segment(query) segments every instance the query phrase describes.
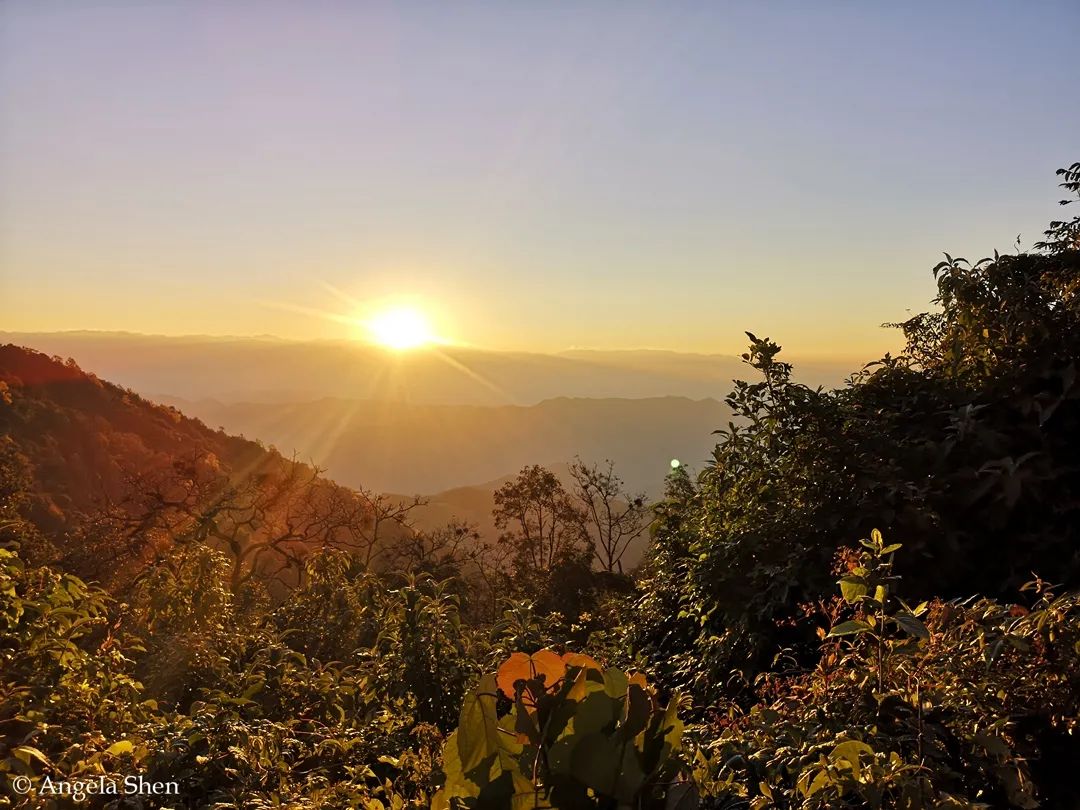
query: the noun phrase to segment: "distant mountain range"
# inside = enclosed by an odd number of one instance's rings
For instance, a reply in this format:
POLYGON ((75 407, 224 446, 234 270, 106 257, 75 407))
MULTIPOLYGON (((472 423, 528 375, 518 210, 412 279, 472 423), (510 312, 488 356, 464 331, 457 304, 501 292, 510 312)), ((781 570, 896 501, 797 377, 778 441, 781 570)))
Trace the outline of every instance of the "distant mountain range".
MULTIPOLYGON (((574 350, 554 355, 451 347, 397 354, 357 342, 299 342, 268 338, 168 337, 106 332, 0 333, 0 341, 31 347, 48 354, 76 358, 81 366, 143 394, 175 396, 187 400, 215 399, 220 402, 297 403, 329 398, 451 405, 532 405, 555 397, 634 398, 678 396, 696 399, 725 397, 733 379, 747 376, 748 369, 736 356, 643 350, 621 351, 574 350)), ((796 365, 796 377, 809 385, 836 385, 855 368, 849 362, 810 362, 796 365)))
MULTIPOLYGON (((211 451, 230 463, 244 464, 263 455, 253 439, 323 468, 336 483, 399 496, 427 495, 428 506, 414 513, 419 528, 435 528, 456 517, 475 523, 487 538, 498 534, 490 521, 494 490, 528 464, 542 464, 567 480, 567 463, 578 457, 586 461, 612 460, 629 490, 657 498, 673 458, 700 470, 713 447, 712 431, 725 426, 731 414, 720 398, 747 369, 736 357, 652 351, 573 351, 555 355, 490 352, 462 349, 393 354, 354 343, 292 342, 269 338, 173 338, 113 333, 67 333, 32 335, 2 333, 0 340, 75 360, 97 378, 36 353, 6 347, 1 364, 23 397, 42 395, 42 408, 65 407, 65 422, 84 422, 93 408, 104 408, 94 427, 81 427, 66 438, 63 450, 37 447, 30 421, 13 430, 28 457, 35 460, 44 506, 64 515, 71 505, 89 509, 88 498, 118 493, 125 468, 152 469, 190 451, 211 451), (132 398, 99 379, 110 379, 175 411, 132 398)), ((837 383, 846 373, 837 365, 805 368, 820 383, 837 383)), ((644 537, 626 557, 633 564, 644 550, 644 537)))
MULTIPOLYGON (((456 347, 396 354, 355 342, 295 342, 273 338, 169 337, 103 332, 57 333, 0 333, 0 341, 28 346, 51 355, 76 358, 81 367, 227 432, 272 445, 283 453, 325 467, 329 476, 343 485, 390 493, 430 495, 430 504, 420 517, 423 525, 435 525, 452 516, 489 523, 492 493, 497 485, 527 464, 541 464, 559 472, 578 455, 585 461, 611 460, 631 490, 658 496, 673 458, 700 469, 713 447, 712 433, 731 418, 722 398, 749 370, 737 357, 657 351, 569 351, 554 355, 488 351, 456 347)), ((809 385, 837 385, 852 369, 849 364, 820 362, 796 365, 797 377, 809 385)))
MULTIPOLYGON (((35 523, 63 536, 105 505, 124 503, 136 481, 172 480, 191 460, 226 478, 265 480, 288 473, 295 465, 251 440, 257 437, 283 451, 328 467, 329 479, 318 485, 322 491, 333 491, 340 485, 362 487, 406 500, 414 492, 433 493, 413 516, 418 528, 431 529, 460 518, 476 524, 486 539, 497 536, 491 516, 494 491, 527 464, 542 463, 569 484, 567 462, 578 455, 587 460, 612 459, 632 493, 643 490, 657 495, 673 456, 699 464, 711 446, 710 431, 723 423, 727 408, 718 401, 673 397, 630 400, 555 399, 532 406, 444 406, 329 399, 295 405, 274 403, 225 405, 209 399, 191 403, 168 397, 155 404, 70 363, 12 345, 0 345, 0 453, 13 453, 26 465, 35 523), (228 434, 238 431, 248 434, 248 439, 228 434)), ((630 566, 640 558, 648 539, 637 539, 623 561, 630 566)))
POLYGON ((725 425, 730 415, 726 405, 714 399, 693 400, 682 397, 634 399, 551 399, 532 406, 487 406, 432 405, 329 399, 297 404, 257 403, 224 404, 213 400, 188 401, 160 396, 159 400, 226 432, 265 441, 287 455, 296 452, 301 459, 325 467, 332 478, 345 485, 398 493, 429 493, 494 480, 535 462, 553 467, 580 456, 589 462, 610 459, 630 487, 658 494, 673 457, 699 468, 713 446, 711 432, 725 425))

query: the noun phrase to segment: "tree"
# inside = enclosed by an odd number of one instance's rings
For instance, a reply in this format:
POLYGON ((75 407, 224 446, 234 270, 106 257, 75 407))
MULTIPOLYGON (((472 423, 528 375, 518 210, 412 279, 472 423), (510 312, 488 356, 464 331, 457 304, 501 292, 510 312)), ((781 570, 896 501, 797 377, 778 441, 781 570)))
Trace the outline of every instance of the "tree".
POLYGON ((628 494, 620 477, 614 471, 613 462, 607 459, 605 466, 584 463, 579 457, 569 468, 574 482, 574 493, 582 505, 587 516, 587 523, 593 542, 595 556, 604 571, 622 573, 622 559, 630 543, 642 535, 648 524, 649 511, 643 494, 628 494))
POLYGON ((1080 436, 1080 250, 1057 244, 1036 251, 969 262, 949 256, 932 270, 938 287, 933 309, 899 324, 907 340, 903 353, 872 363, 836 391, 813 390, 794 381, 777 344, 748 333, 752 345, 744 357, 757 379, 738 382, 727 401, 736 418, 720 434, 711 462, 694 483, 694 498, 661 516, 634 623, 641 633, 634 641, 669 670, 672 685, 685 687, 704 703, 720 692, 732 668, 752 676, 768 666, 782 646, 812 658, 812 641, 798 632, 797 604, 821 600, 831 587, 830 565, 837 548, 877 527, 910 552, 897 566, 914 597, 965 597, 974 592, 1012 600, 1033 571, 1050 572, 1068 588, 1080 584, 1080 481, 1075 472, 1075 452, 1080 436), (678 623, 666 613, 677 602, 678 623))
POLYGON ((356 551, 369 570, 379 558, 385 554, 387 542, 393 542, 395 538, 388 537, 387 533, 392 532, 398 535, 396 539, 407 538, 415 533, 412 518, 412 512, 419 507, 426 505, 427 501, 419 496, 404 499, 362 489, 357 493, 366 504, 370 519, 366 527, 356 534, 356 551))
MULTIPOLYGON (((9 547, 17 543, 24 558, 38 560, 48 558, 55 554, 55 549, 33 522, 27 518, 30 482, 25 460, 21 458, 14 444, 9 437, 0 437, 0 548, 9 547)), ((0 387, 0 405, 3 401, 4 390, 0 387)))
POLYGON ((498 541, 512 548, 516 572, 521 582, 544 581, 559 565, 591 559, 591 543, 585 525, 585 515, 553 473, 537 464, 522 469, 515 480, 505 484, 494 493, 495 508, 493 512, 496 528, 502 531, 498 541))
POLYGON ((393 542, 386 552, 391 570, 409 574, 427 574, 439 580, 460 576, 467 563, 473 558, 480 543, 480 535, 476 526, 466 521, 454 520, 443 526, 428 530, 415 530, 407 532, 393 542))
POLYGON ((506 560, 511 550, 506 546, 484 540, 475 524, 455 518, 445 525, 433 529, 405 531, 391 543, 386 550, 387 572, 394 581, 426 574, 437 581, 452 580, 448 587, 459 600, 461 612, 476 621, 493 621, 497 613, 498 600, 508 591, 509 567, 506 560))
MULTIPOLYGON (((1035 244, 1036 249, 1043 250, 1051 254, 1080 249, 1080 215, 1069 221, 1052 221, 1048 229, 1045 233, 1045 240, 1035 244)), ((1064 179, 1059 185, 1080 200, 1080 162, 1076 162, 1067 168, 1060 168, 1056 174, 1064 179)), ((1063 206, 1077 202, 1077 199, 1066 199, 1059 202, 1063 206)))
POLYGON ((255 468, 236 475, 221 468, 214 456, 193 454, 178 458, 164 470, 134 470, 126 474, 124 497, 107 501, 77 528, 78 542, 71 544, 64 565, 81 573, 110 583, 114 590, 121 590, 144 569, 156 565, 175 546, 207 544, 223 549, 232 560, 231 577, 234 592, 254 578, 291 584, 305 576, 304 558, 317 549, 338 549, 352 553, 367 570, 376 567, 394 538, 412 533, 411 512, 425 502, 420 498, 405 499, 343 487, 323 477, 322 469, 268 453, 255 468))
POLYGON ((470 560, 469 577, 471 596, 468 607, 472 616, 488 622, 494 622, 499 614, 499 603, 512 589, 513 548, 503 543, 480 540, 470 560))

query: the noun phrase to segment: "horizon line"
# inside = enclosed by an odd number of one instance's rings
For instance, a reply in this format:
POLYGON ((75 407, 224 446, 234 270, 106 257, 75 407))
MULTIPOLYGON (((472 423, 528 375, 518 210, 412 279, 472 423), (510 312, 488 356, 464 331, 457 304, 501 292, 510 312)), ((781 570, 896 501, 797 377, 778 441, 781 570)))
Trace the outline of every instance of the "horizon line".
MULTIPOLYGON (((667 354, 688 357, 723 357, 731 359, 739 359, 743 350, 716 351, 686 350, 660 346, 644 346, 614 347, 573 345, 557 349, 492 348, 463 343, 442 343, 437 346, 422 346, 402 352, 390 352, 373 342, 347 337, 287 337, 270 333, 246 334, 176 333, 144 332, 121 329, 74 328, 70 329, 14 330, 0 329, 0 336, 66 336, 125 337, 169 340, 244 341, 310 345, 342 345, 368 349, 389 354, 425 354, 438 349, 460 350, 496 354, 519 354, 555 356, 577 353, 631 354, 636 353, 667 354)), ((861 354, 818 353, 793 351, 783 347, 786 357, 814 361, 846 362, 854 360, 866 362, 861 354)))

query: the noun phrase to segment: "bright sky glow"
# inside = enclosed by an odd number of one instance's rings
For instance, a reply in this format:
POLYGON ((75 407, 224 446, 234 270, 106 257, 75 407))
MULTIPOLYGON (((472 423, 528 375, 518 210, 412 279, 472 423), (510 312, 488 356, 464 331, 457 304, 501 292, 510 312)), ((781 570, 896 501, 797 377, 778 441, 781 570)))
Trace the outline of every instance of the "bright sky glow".
POLYGON ((406 307, 399 307, 382 312, 369 319, 366 325, 374 342, 386 348, 400 351, 418 348, 438 341, 425 315, 417 309, 406 307))
MULTIPOLYGON (((1077 159, 1080 106, 1061 94, 1073 81, 1080 2, 1060 0, 1034 4, 997 0, 784 3, 615 0, 555 3, 287 2, 0 0, 0 328, 15 331, 90 329, 176 334, 276 335, 296 339, 343 339, 385 301, 424 300, 438 333, 452 325, 454 341, 484 349, 653 348, 734 354, 745 350, 744 329, 780 342, 789 356, 875 357, 897 346, 897 332, 879 327, 925 309, 936 291, 929 271, 945 251, 973 259, 1037 241, 1047 222, 1060 215, 1054 170, 1077 159)), ((417 340, 410 326, 394 342, 417 340)))

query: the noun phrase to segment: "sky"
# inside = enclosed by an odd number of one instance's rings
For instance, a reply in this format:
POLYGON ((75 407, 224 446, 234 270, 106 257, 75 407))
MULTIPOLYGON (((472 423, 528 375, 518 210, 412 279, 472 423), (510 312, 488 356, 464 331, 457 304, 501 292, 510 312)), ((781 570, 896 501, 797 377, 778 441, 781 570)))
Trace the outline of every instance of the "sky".
POLYGON ((1080 3, 632 2, 137 2, 8 0, 0 5, 0 328, 15 331, 86 329, 324 339, 360 337, 356 323, 399 305, 418 307, 446 340, 490 349, 651 348, 724 353, 742 350, 745 330, 773 337, 795 356, 873 357, 896 345, 896 333, 879 325, 926 309, 934 291, 930 269, 945 252, 975 258, 1035 242, 1058 209, 1055 169, 1080 159, 1075 32, 1080 29, 1080 3))

